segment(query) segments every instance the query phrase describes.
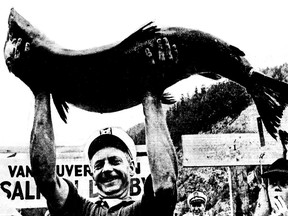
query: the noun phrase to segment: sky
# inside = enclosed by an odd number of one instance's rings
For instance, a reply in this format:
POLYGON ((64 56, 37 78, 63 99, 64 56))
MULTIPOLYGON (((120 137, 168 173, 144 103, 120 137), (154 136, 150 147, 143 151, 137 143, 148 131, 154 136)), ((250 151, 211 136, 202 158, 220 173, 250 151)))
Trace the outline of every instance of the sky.
MULTIPOLYGON (((243 0, 239 1, 227 0, 176 1, 164 0, 154 1, 150 0, 140 1, 133 0, 81 1, 66 0, 58 1, 54 0, 46 1, 40 1, 2 0, 0 4, 0 45, 4 47, 8 29, 8 16, 12 7, 39 30, 62 47, 73 49, 85 49, 113 43, 124 39, 140 27, 150 21, 154 21, 159 27, 168 26, 178 26, 202 30, 212 34, 239 48, 245 52, 247 58, 255 69, 278 66, 288 61, 288 15, 287 10, 288 2, 284 0, 273 1, 261 0, 243 0)), ((32 126, 34 111, 34 97, 28 87, 20 80, 8 71, 4 61, 3 52, 0 53, 0 146, 6 146, 29 145, 30 133, 32 126)), ((117 126, 127 129, 144 120, 142 109, 140 105, 133 108, 110 114, 101 114, 84 111, 70 105, 70 110, 68 116, 68 124, 64 124, 60 119, 52 103, 52 115, 56 144, 61 145, 80 145, 84 143, 93 131, 108 126, 117 126)), ((197 76, 193 76, 176 84, 167 90, 178 99, 182 94, 193 93, 196 87, 207 86, 215 83, 208 79, 197 76)))

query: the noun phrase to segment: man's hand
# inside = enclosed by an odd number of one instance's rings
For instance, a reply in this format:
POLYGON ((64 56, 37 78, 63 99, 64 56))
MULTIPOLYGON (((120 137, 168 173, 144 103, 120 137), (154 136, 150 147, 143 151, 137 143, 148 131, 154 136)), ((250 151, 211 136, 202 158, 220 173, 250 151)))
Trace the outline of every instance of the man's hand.
POLYGON ((7 41, 6 41, 4 49, 4 55, 7 67, 8 67, 9 71, 15 73, 15 74, 20 73, 22 72, 20 71, 19 71, 23 65, 23 64, 25 61, 29 56, 30 47, 30 43, 28 42, 23 41, 23 39, 21 38, 14 38, 10 35, 8 35, 7 41))
POLYGON ((271 200, 272 212, 271 216, 288 216, 288 210, 286 205, 284 201, 281 197, 277 196, 275 198, 274 196, 271 200))
POLYGON ((162 95, 166 85, 165 82, 169 82, 169 78, 172 74, 174 66, 178 63, 178 53, 175 43, 171 47, 167 37, 157 39, 155 47, 147 48, 145 50, 145 54, 148 60, 147 59, 149 66, 149 70, 147 75, 146 86, 149 92, 158 96, 162 95))
POLYGON ((45 74, 41 73, 41 68, 39 68, 39 62, 33 62, 33 56, 38 55, 32 50, 30 42, 26 41, 21 38, 14 38, 9 34, 5 44, 4 51, 4 55, 7 67, 8 67, 9 71, 22 80, 32 91, 35 96, 41 93, 45 92, 49 92, 49 88, 47 85, 49 78, 45 74), (37 80, 37 82, 34 81, 37 80))
POLYGON ((178 61, 178 52, 175 44, 171 45, 173 46, 171 47, 169 42, 167 38, 165 36, 164 38, 160 39, 162 38, 157 39, 157 52, 154 53, 157 53, 157 58, 155 59, 156 58, 152 55, 151 48, 147 48, 145 49, 145 53, 151 65, 155 65, 156 62, 160 62, 158 63, 161 64, 166 63, 166 66, 170 66, 168 65, 170 64, 179 62, 178 61))

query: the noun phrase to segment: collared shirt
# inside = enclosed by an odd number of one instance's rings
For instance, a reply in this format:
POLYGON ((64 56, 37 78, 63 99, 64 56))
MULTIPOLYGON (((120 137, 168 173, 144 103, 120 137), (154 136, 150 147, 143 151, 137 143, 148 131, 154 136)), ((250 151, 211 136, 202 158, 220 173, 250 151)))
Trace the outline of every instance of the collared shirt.
MULTIPOLYGON (((144 194, 140 200, 135 201, 129 198, 121 200, 119 203, 110 207, 106 201, 100 198, 96 202, 92 202, 84 198, 78 194, 77 190, 74 185, 70 181, 65 179, 69 186, 69 193, 66 201, 62 209, 56 212, 51 207, 48 202, 48 207, 50 212, 52 216, 69 216, 132 216, 158 216, 160 211, 161 212, 169 210, 169 214, 164 215, 172 215, 174 209, 170 209, 164 201, 167 196, 163 199, 162 195, 158 197, 154 195, 154 192, 152 186, 152 180, 150 175, 146 180, 144 187, 144 194)), ((171 198, 170 197, 167 199, 172 199, 175 197, 171 198)))
MULTIPOLYGON (((98 199, 101 200, 99 201, 105 203, 109 206, 107 207, 112 207, 117 205, 121 203, 123 200, 124 199, 115 199, 101 198, 99 195, 98 199)), ((125 197, 125 201, 131 201, 132 199, 131 197, 127 197, 126 199, 125 197)))

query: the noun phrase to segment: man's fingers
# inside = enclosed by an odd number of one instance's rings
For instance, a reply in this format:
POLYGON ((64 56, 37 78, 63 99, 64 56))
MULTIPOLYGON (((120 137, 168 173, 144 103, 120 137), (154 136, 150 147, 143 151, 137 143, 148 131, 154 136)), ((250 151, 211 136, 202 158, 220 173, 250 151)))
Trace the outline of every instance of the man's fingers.
POLYGON ((276 205, 277 199, 275 198, 274 197, 271 201, 271 206, 274 211, 275 212, 279 210, 279 208, 277 204, 276 205))
POLYGON ((30 51, 30 43, 26 42, 25 45, 24 51, 26 52, 30 51))
POLYGON ((20 57, 20 47, 22 42, 22 38, 18 38, 18 39, 15 46, 15 53, 14 58, 16 59, 20 57))
POLYGON ((278 199, 279 203, 280 206, 281 204, 281 208, 285 211, 287 211, 287 207, 282 197, 277 196, 276 199, 278 199))
POLYGON ((284 213, 287 213, 288 209, 287 211, 287 207, 284 201, 281 197, 275 196, 277 197, 274 197, 271 201, 271 207, 272 207, 274 215, 280 215, 284 213))
POLYGON ((172 60, 173 58, 173 57, 170 45, 168 40, 165 36, 163 39, 164 44, 165 54, 168 60, 172 60))
POLYGON ((145 50, 145 54, 148 58, 149 59, 149 63, 155 64, 155 60, 157 62, 164 63, 165 61, 170 65, 172 62, 173 60, 173 63, 177 63, 178 61, 178 51, 176 45, 174 44, 171 46, 167 38, 165 37, 163 38, 158 38, 156 41, 157 50, 156 53, 157 56, 153 56, 152 52, 151 52, 150 48, 146 48, 145 50))
MULTIPOLYGON (((15 44, 16 46, 17 38, 13 38, 12 40, 12 44, 15 44)), ((12 36, 11 35, 11 37, 12 37, 12 36)))
POLYGON ((148 59, 150 64, 155 64, 155 61, 153 57, 152 53, 149 48, 146 48, 145 50, 145 54, 148 59))
POLYGON ((171 51, 172 49, 172 53, 174 60, 174 62, 177 63, 178 61, 178 52, 177 48, 175 44, 173 44, 172 47, 171 51))
POLYGON ((158 54, 158 57, 159 61, 165 61, 165 55, 163 47, 162 41, 159 37, 159 39, 157 39, 158 54))

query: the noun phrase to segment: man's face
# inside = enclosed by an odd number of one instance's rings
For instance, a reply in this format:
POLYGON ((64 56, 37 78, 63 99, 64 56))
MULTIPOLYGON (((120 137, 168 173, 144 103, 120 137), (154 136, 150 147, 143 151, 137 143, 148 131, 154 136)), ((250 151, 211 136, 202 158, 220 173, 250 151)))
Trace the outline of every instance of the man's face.
POLYGON ((114 198, 122 198, 127 195, 128 195, 129 189, 130 178, 134 173, 133 165, 128 162, 127 155, 122 151, 118 149, 112 147, 108 147, 100 150, 95 153, 90 162, 91 162, 92 171, 93 175, 93 179, 95 180, 97 188, 98 188, 101 195, 105 197, 114 198))
POLYGON ((268 180, 268 194, 270 198, 271 199, 277 197, 281 197, 287 205, 288 203, 288 180, 287 176, 273 176, 275 177, 270 177, 268 180))
POLYGON ((191 202, 190 205, 190 210, 193 216, 195 215, 196 216, 203 216, 205 211, 205 206, 204 202, 200 201, 194 201, 196 202, 191 202))

